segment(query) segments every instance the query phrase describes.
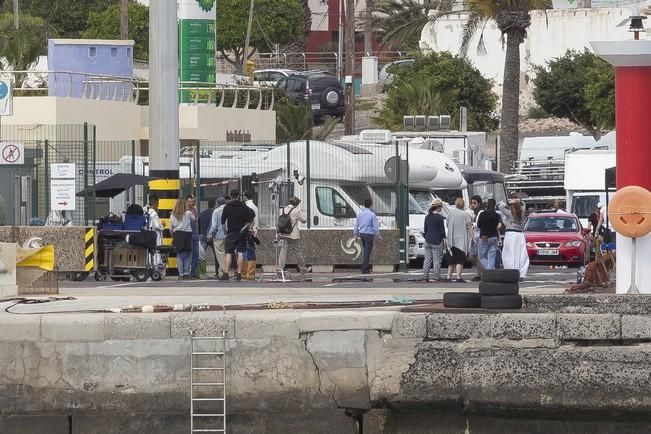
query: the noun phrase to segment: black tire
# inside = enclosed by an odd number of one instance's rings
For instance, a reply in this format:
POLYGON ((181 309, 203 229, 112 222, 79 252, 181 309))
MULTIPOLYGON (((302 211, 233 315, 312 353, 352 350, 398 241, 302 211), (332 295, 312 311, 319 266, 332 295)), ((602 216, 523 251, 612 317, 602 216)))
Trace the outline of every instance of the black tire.
POLYGON ((134 270, 130 272, 131 275, 136 281, 141 282, 145 282, 149 277, 149 271, 145 269, 140 269, 142 270, 134 270))
POLYGON ((339 91, 336 87, 329 87, 325 89, 321 94, 320 103, 322 108, 333 108, 339 106, 342 98, 339 91), (334 99, 334 95, 336 95, 336 99, 334 99))
POLYGON ((486 270, 482 271, 481 278, 482 282, 509 283, 518 283, 520 279, 520 275, 519 270, 511 269, 496 269, 494 270, 486 270))
POLYGON ((444 293, 443 300, 444 307, 453 308, 479 308, 481 305, 481 296, 476 293, 454 292, 448 292, 444 293))
POLYGON ((155 270, 156 271, 152 271, 151 276, 152 281, 157 281, 157 282, 162 280, 162 275, 159 271, 155 270))
POLYGON ((481 296, 481 307, 484 309, 522 309, 522 295, 496 295, 494 296, 481 296))
POLYGON ((99 272, 95 272, 94 275, 94 279, 99 282, 101 281, 105 281, 106 279, 106 275, 100 274, 99 272))
POLYGON ((483 296, 515 295, 519 294, 519 283, 508 283, 486 282, 479 282, 479 293, 483 296))

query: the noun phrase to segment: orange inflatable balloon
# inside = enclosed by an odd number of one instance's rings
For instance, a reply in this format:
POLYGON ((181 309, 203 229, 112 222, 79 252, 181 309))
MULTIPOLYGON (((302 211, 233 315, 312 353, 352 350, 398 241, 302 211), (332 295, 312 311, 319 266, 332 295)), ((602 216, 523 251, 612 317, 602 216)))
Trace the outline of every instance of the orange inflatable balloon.
POLYGON ((609 220, 616 232, 627 237, 636 238, 646 235, 651 232, 651 192, 642 187, 636 186, 627 186, 617 191, 613 198, 608 205, 608 214, 609 220))

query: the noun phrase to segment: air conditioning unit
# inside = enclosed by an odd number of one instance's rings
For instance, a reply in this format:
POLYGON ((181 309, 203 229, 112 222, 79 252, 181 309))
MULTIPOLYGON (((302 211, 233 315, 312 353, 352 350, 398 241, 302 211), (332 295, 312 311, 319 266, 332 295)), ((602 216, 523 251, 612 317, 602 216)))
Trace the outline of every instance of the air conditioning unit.
POLYGON ((415 125, 415 129, 420 130, 425 130, 426 126, 426 116, 424 115, 417 115, 415 116, 414 117, 415 125))
POLYGON ((443 130, 450 130, 451 119, 450 115, 440 115, 440 129, 443 130))
POLYGON ((407 116, 403 116, 403 126, 405 130, 413 130, 415 126, 415 117, 412 115, 405 115, 407 116))
POLYGON ((388 144, 393 142, 393 137, 390 130, 378 129, 370 129, 366 130, 361 130, 359 137, 360 141, 368 143, 388 144))
POLYGON ((427 117, 427 129, 431 131, 440 129, 440 119, 439 115, 433 115, 427 117))

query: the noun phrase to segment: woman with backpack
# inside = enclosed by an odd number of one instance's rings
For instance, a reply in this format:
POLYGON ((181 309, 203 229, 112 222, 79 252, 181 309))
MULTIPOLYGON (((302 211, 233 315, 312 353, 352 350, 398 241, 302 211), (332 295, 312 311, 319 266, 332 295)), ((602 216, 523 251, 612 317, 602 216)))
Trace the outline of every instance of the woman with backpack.
POLYGON ((193 246, 192 233, 192 225, 196 219, 193 212, 188 208, 186 199, 179 198, 174 207, 170 219, 170 228, 173 238, 173 244, 176 250, 177 265, 179 280, 185 280, 190 279, 191 266, 193 246))
POLYGON ((277 227, 277 233, 282 242, 279 255, 279 267, 284 270, 287 256, 287 251, 290 250, 294 253, 301 274, 310 271, 306 266, 303 251, 302 242, 300 238, 299 223, 307 223, 307 218, 305 210, 298 207, 301 201, 298 197, 294 196, 290 198, 288 205, 281 209, 281 213, 278 218, 277 227))

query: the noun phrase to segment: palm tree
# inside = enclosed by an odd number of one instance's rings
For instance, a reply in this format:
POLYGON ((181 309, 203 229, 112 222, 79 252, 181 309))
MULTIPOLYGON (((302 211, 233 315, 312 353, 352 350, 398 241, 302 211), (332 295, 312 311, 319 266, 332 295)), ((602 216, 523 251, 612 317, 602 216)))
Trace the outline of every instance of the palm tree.
POLYGON ((327 117, 321 126, 315 126, 311 109, 308 104, 296 104, 289 102, 276 105, 277 142, 285 142, 295 140, 325 140, 332 132, 337 124, 337 118, 327 117))
MULTIPOLYGON (((5 65, 7 69, 17 71, 27 71, 38 59, 45 46, 45 40, 43 36, 44 24, 43 20, 39 18, 26 15, 20 15, 20 30, 14 28, 13 14, 4 14, 0 16, 0 58, 4 58, 5 65)), ((14 78, 16 88, 20 88, 23 82, 26 77, 26 73, 15 73, 14 78)), ((0 69, 4 68, 0 61, 0 69)))
POLYGON ((369 7, 371 11, 372 28, 380 36, 384 50, 418 50, 422 28, 430 21, 430 13, 439 8, 440 0, 377 0, 369 7))
MULTIPOLYGON (((499 157, 502 171, 511 172, 512 164, 517 158, 519 132, 518 127, 519 113, 520 63, 519 46, 524 40, 531 22, 530 10, 545 9, 550 6, 550 0, 470 0, 466 3, 461 4, 448 0, 438 0, 436 6, 437 10, 424 19, 422 13, 410 21, 395 27, 384 36, 389 39, 396 38, 404 38, 404 34, 414 33, 417 29, 421 31, 426 23, 433 22, 452 14, 466 14, 468 18, 462 37, 460 54, 466 55, 472 38, 480 31, 479 45, 483 47, 483 29, 488 20, 494 20, 501 32, 506 47, 502 93, 502 107, 500 123, 500 141, 501 145, 499 157)), ((414 12, 414 5, 407 5, 401 13, 414 12)), ((386 3, 395 3, 397 0, 385 0, 386 3)), ((424 12, 424 5, 420 5, 420 9, 424 12)), ((396 12, 394 19, 401 14, 396 12)), ((387 24, 381 28, 388 28, 387 24)))
POLYGON ((458 96, 456 91, 437 92, 437 83, 430 77, 420 77, 413 80, 401 80, 391 89, 383 107, 379 112, 377 117, 373 118, 373 122, 384 128, 395 130, 402 128, 404 114, 416 113, 424 115, 432 115, 442 113, 450 112, 450 107, 454 106, 458 96))

